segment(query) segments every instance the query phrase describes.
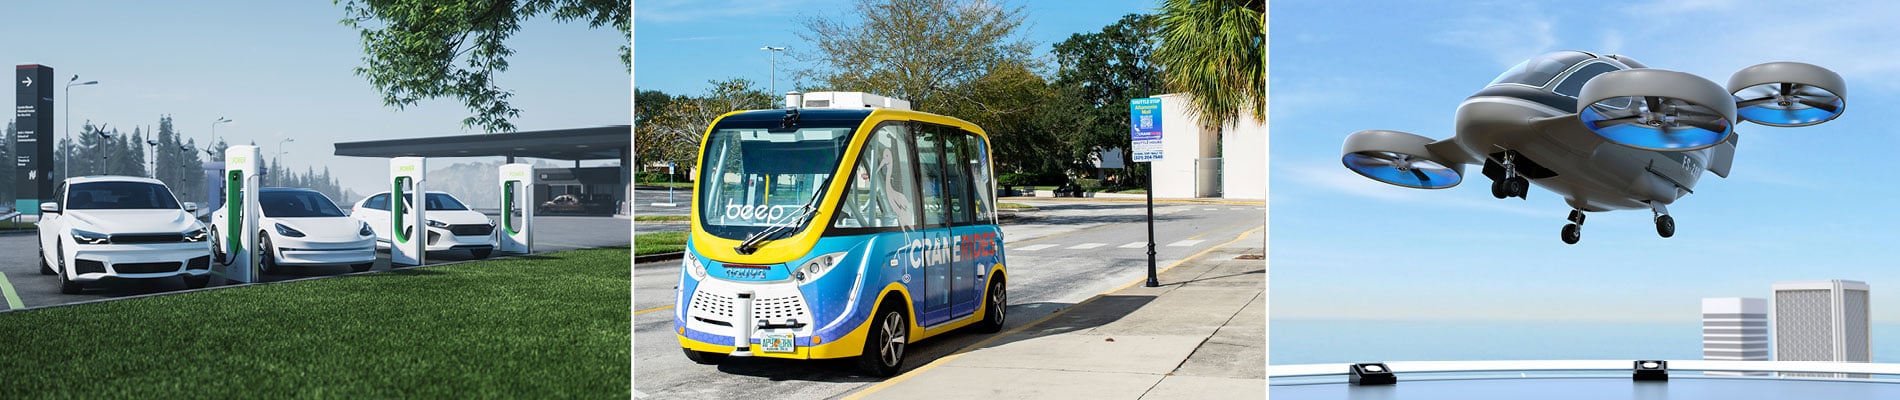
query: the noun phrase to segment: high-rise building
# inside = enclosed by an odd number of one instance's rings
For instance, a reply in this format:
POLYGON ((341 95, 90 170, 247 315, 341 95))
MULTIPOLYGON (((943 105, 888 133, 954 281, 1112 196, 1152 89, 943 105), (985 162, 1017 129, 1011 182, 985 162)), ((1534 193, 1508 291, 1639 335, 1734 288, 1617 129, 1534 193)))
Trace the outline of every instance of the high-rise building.
MULTIPOLYGON (((1759 298, 1702 298, 1703 348, 1704 360, 1729 361, 1769 361, 1770 355, 1767 299, 1759 298)), ((1767 373, 1709 371, 1706 375, 1749 376, 1763 376, 1767 373)))
MULTIPOLYGON (((1772 319, 1775 361, 1788 361, 1871 362, 1869 286, 1864 282, 1840 280, 1779 282, 1772 285, 1773 292, 1772 319)), ((1837 374, 1819 374, 1819 376, 1841 376, 1837 374)))

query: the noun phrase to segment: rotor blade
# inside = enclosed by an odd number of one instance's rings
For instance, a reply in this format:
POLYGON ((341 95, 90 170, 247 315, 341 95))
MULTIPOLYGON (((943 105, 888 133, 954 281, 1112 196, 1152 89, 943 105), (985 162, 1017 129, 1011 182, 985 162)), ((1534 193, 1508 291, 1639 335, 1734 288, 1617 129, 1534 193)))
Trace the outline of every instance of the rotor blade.
POLYGON ((1795 92, 1796 88, 1795 89, 1796 84, 1791 82, 1784 82, 1780 84, 1780 94, 1785 95, 1791 95, 1795 92))
MULTIPOLYGON (((1678 119, 1676 124, 1680 125, 1698 128, 1713 132, 1722 132, 1726 131, 1726 126, 1719 124, 1714 121, 1706 121, 1691 119, 1678 119)), ((1666 132, 1669 128, 1665 128, 1666 132)))
POLYGON ((1663 101, 1662 98, 1655 96, 1644 96, 1644 100, 1648 109, 1653 112, 1661 112, 1663 108, 1662 105, 1663 101))
POLYGON ((1429 175, 1420 169, 1411 169, 1412 174, 1422 183, 1427 183, 1432 181, 1429 175))
POLYGON ((1736 105, 1739 108, 1744 108, 1773 102, 1776 99, 1772 96, 1760 98, 1738 101, 1736 105))
POLYGON ((1802 104, 1806 105, 1832 113, 1838 111, 1838 108, 1835 104, 1815 99, 1803 98, 1797 98, 1796 101, 1802 104))
POLYGON ((1630 116, 1600 120, 1593 123, 1595 129, 1601 129, 1620 124, 1632 122, 1640 119, 1641 115, 1632 115, 1630 116))

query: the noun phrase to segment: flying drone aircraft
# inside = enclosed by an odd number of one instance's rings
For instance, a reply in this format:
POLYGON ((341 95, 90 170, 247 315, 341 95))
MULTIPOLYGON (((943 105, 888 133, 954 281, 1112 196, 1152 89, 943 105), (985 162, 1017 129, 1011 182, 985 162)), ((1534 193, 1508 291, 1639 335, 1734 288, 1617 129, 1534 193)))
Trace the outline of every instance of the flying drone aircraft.
POLYGON ((1491 179, 1494 198, 1526 197, 1532 183, 1563 196, 1572 209, 1560 235, 1567 245, 1579 242, 1586 212, 1650 208, 1659 235, 1666 238, 1674 235, 1675 223, 1665 206, 1691 193, 1704 169, 1726 179, 1739 141, 1733 125, 1742 120, 1773 127, 1798 127, 1824 123, 1840 116, 1845 109, 1845 83, 1839 75, 1819 66, 1794 62, 1770 62, 1746 68, 1732 75, 1726 90, 1713 82, 1687 73, 1650 68, 1627 56, 1560 50, 1515 65, 1457 107, 1454 137, 1437 141, 1415 134, 1386 130, 1363 130, 1346 137, 1343 148, 1343 165, 1362 176, 1388 184, 1421 189, 1445 189, 1461 183, 1465 164, 1482 165, 1482 175, 1491 179))

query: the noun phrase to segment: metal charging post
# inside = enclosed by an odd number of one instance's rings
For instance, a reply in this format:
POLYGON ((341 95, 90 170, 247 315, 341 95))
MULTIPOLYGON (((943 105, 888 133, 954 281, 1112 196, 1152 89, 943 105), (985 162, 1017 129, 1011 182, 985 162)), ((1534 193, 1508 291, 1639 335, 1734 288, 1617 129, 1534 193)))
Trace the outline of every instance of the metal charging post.
POLYGON ((534 177, 532 166, 528 164, 503 164, 499 170, 500 183, 503 192, 501 208, 501 224, 497 232, 498 250, 506 254, 530 254, 532 250, 532 224, 535 204, 533 195, 534 177))
POLYGON ((397 157, 390 160, 391 185, 390 206, 390 256, 392 265, 419 266, 426 264, 426 245, 428 234, 426 222, 426 193, 423 188, 426 168, 425 159, 420 157, 397 157))
POLYGON ((225 259, 219 261, 225 267, 222 276, 227 283, 232 281, 246 283, 257 282, 260 275, 257 263, 259 255, 256 251, 259 210, 257 199, 261 167, 260 152, 256 146, 241 145, 228 147, 225 152, 224 193, 225 231, 219 233, 225 259))

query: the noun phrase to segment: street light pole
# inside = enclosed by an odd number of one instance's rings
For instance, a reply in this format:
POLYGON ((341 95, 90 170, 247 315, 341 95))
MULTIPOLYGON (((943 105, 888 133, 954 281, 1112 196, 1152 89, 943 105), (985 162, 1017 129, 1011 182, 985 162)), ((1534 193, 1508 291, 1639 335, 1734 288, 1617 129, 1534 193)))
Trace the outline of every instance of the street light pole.
POLYGON ((214 159, 218 159, 217 154, 213 153, 212 147, 214 146, 218 139, 215 129, 218 124, 233 122, 229 119, 224 117, 220 117, 211 124, 211 132, 213 136, 212 140, 206 144, 204 149, 210 158, 214 159))
MULTIPOLYGON (((280 140, 276 156, 272 159, 273 163, 277 165, 278 168, 282 168, 281 157, 284 151, 284 144, 290 142, 294 142, 294 138, 285 138, 280 140)), ((278 171, 280 178, 285 171, 278 171)), ((277 182, 278 185, 282 185, 282 182, 277 182)))
POLYGON ((70 137, 70 118, 72 113, 70 106, 70 89, 74 86, 82 86, 95 85, 99 83, 98 81, 75 82, 78 78, 75 73, 64 88, 66 115, 63 135, 67 144, 62 153, 62 167, 65 178, 71 178, 70 163, 71 155, 70 153, 72 145, 70 137))
POLYGON ((771 81, 770 85, 773 97, 774 96, 782 95, 776 91, 776 55, 786 49, 785 47, 764 46, 760 50, 771 51, 771 65, 772 69, 771 74, 771 81))

